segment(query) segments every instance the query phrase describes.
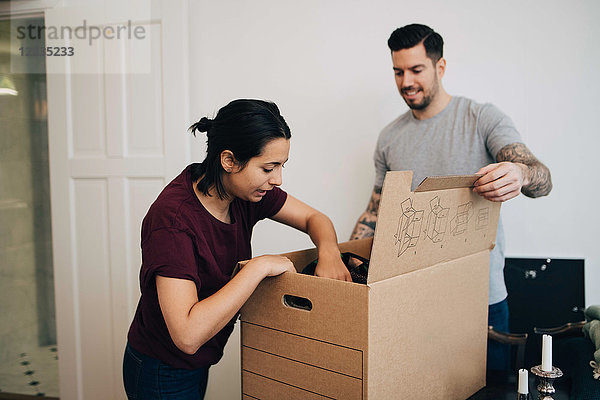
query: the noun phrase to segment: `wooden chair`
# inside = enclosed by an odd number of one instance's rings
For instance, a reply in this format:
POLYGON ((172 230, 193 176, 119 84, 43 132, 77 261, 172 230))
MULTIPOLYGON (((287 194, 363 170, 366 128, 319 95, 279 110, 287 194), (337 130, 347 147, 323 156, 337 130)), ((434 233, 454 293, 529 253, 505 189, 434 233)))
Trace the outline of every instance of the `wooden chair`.
POLYGON ((488 326, 488 339, 504 344, 507 344, 514 348, 511 355, 515 361, 511 370, 516 371, 524 367, 524 358, 528 333, 508 333, 495 330, 493 326, 488 326))
POLYGON ((558 327, 548 328, 541 328, 535 327, 533 331, 537 334, 548 334, 554 336, 560 337, 575 336, 582 336, 583 334, 582 329, 586 322, 587 321, 580 321, 578 322, 570 322, 558 327))

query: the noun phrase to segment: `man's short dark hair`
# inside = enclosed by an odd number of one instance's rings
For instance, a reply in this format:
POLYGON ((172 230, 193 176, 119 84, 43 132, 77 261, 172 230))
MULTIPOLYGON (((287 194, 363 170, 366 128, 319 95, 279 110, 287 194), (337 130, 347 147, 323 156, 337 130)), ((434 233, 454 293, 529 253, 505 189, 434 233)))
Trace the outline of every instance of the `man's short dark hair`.
POLYGON ((443 38, 436 32, 428 26, 420 24, 411 24, 397 29, 393 32, 388 40, 388 46, 392 52, 404 49, 408 49, 423 43, 428 57, 432 60, 434 64, 443 56, 443 38))

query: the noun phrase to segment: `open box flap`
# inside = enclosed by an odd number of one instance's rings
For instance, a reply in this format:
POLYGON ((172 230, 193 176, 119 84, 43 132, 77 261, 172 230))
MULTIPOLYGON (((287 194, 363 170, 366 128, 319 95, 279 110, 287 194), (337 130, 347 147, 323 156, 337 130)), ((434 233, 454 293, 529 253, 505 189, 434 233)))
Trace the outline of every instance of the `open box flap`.
POLYGON ((391 171, 386 174, 383 186, 369 267, 368 284, 373 283, 405 273, 461 257, 494 247, 500 207, 500 203, 491 202, 474 193, 471 188, 479 175, 439 177, 426 178, 419 187, 420 191, 411 192, 412 171, 391 171))
POLYGON ((466 188, 464 187, 472 188, 477 180, 484 175, 480 174, 475 174, 471 175, 460 175, 442 176, 426 177, 415 190, 415 192, 422 192, 455 188, 466 188))

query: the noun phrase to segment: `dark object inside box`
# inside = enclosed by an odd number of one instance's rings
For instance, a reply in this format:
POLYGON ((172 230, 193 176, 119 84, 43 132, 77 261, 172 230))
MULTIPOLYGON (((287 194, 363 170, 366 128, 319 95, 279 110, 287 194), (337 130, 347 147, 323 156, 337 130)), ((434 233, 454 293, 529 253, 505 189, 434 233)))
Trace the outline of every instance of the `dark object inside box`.
MULTIPOLYGON (((353 253, 347 252, 341 254, 342 260, 349 272, 354 283, 366 284, 368 274, 369 260, 353 253)), ((301 273, 309 275, 314 275, 318 260, 317 258, 303 269, 301 273)))

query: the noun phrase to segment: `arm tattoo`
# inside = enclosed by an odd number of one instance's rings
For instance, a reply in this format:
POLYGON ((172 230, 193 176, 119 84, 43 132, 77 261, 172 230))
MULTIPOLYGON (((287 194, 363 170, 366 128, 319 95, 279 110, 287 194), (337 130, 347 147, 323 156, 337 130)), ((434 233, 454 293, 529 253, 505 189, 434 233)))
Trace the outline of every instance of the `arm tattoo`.
POLYGON ((374 235, 375 228, 377 220, 379 205, 381 197, 381 188, 375 187, 369 202, 367 209, 360 217, 352 233, 350 240, 360 239, 370 237, 374 235))
POLYGON ((378 215, 378 211, 381 197, 382 188, 376 187, 375 186, 367 208, 367 212, 374 215, 375 217, 378 215))
POLYGON ((359 223, 358 222, 350 238, 350 240, 354 240, 366 238, 374 236, 374 230, 359 223))
POLYGON ((496 157, 498 162, 507 161, 526 165, 528 169, 528 176, 529 184, 523 186, 521 190, 524 195, 532 198, 542 196, 549 194, 552 188, 551 175, 549 169, 537 159, 523 143, 515 143, 502 147, 496 157))

